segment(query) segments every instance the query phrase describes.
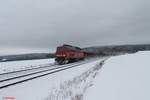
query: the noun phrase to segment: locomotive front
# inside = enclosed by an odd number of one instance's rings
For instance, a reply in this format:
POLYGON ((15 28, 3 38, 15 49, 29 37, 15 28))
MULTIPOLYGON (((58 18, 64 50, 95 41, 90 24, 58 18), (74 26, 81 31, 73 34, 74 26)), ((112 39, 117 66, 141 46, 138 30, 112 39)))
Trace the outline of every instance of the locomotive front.
POLYGON ((69 45, 65 45, 57 47, 56 53, 55 54, 55 58, 56 56, 55 61, 59 64, 66 64, 72 62, 78 61, 85 58, 83 57, 85 56, 83 51, 78 47, 76 47, 69 45))

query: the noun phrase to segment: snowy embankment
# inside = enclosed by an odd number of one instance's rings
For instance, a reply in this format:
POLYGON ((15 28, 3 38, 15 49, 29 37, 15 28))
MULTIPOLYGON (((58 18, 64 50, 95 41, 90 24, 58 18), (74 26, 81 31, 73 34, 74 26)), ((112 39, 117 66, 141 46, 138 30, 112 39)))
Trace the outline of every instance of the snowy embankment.
POLYGON ((142 51, 144 52, 139 52, 135 54, 130 54, 111 58, 106 61, 101 72, 98 77, 94 80, 94 84, 92 88, 91 88, 86 92, 85 97, 83 100, 150 100, 150 94, 149 96, 150 90, 150 52, 148 51, 142 51))
POLYGON ((54 63, 54 59, 42 59, 38 60, 31 60, 17 61, 4 62, 0 62, 0 73, 5 73, 15 71, 21 70, 34 68, 37 67, 41 67, 41 64, 43 66, 49 64, 53 64, 54 63))

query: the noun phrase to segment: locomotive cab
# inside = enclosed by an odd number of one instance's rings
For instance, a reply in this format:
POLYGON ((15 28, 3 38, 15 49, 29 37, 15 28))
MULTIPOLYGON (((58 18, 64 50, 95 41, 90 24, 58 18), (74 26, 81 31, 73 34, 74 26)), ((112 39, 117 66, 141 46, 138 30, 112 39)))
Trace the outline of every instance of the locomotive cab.
POLYGON ((65 64, 76 61, 83 59, 84 59, 84 52, 82 51, 83 50, 78 47, 76 47, 69 45, 65 45, 57 47, 57 49, 55 55, 56 58, 55 59, 56 63, 61 64, 65 64))

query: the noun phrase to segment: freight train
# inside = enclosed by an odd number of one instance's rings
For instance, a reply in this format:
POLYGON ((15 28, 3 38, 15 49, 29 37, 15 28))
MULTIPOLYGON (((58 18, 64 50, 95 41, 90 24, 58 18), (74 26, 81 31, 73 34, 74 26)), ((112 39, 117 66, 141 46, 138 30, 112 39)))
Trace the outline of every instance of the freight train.
POLYGON ((89 53, 82 50, 81 48, 74 46, 64 44, 64 45, 57 47, 57 49, 55 55, 55 60, 57 64, 61 64, 60 65, 69 63, 77 61, 82 60, 89 55, 94 55, 91 53, 89 53))

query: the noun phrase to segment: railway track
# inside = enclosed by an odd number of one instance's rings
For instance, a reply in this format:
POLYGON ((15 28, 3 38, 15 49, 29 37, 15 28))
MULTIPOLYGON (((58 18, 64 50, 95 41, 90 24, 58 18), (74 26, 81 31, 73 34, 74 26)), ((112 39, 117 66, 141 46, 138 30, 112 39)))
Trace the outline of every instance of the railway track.
POLYGON ((31 80, 44 76, 58 72, 64 70, 79 66, 83 64, 88 63, 94 61, 93 58, 92 60, 86 61, 82 61, 70 64, 64 65, 58 65, 48 66, 37 68, 32 69, 28 70, 24 70, 18 71, 13 73, 5 74, 0 75, 0 89, 1 89, 11 86, 21 83, 31 80))
POLYGON ((31 68, 33 67, 25 69, 24 69, 13 71, 8 72, 0 73, 0 77, 2 75, 6 75, 19 72, 29 71, 30 70, 43 68, 47 67, 54 66, 54 64, 46 64, 42 65, 37 65, 41 67, 35 67, 31 68))

